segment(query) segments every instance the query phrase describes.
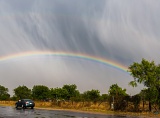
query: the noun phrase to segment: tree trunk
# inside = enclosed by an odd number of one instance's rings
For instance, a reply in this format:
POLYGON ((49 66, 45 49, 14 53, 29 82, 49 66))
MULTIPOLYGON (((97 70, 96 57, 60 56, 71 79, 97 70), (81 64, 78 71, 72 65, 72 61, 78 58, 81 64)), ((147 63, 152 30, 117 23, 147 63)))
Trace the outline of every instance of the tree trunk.
POLYGON ((145 102, 143 98, 143 100, 143 112, 144 110, 144 106, 145 102))
POLYGON ((151 113, 152 108, 151 110, 151 103, 149 98, 149 110, 151 113))
MULTIPOLYGON (((158 94, 158 99, 160 99, 160 87, 158 87, 158 91, 159 95, 158 94)), ((158 100, 157 102, 159 107, 159 111, 160 109, 160 102, 158 100)))

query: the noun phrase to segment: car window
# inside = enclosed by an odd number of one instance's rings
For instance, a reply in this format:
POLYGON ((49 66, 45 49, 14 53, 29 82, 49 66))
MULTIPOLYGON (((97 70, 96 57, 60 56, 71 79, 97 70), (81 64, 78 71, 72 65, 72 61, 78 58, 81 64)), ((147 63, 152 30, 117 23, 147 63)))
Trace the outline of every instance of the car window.
POLYGON ((27 99, 24 101, 33 102, 32 100, 28 99, 27 99))

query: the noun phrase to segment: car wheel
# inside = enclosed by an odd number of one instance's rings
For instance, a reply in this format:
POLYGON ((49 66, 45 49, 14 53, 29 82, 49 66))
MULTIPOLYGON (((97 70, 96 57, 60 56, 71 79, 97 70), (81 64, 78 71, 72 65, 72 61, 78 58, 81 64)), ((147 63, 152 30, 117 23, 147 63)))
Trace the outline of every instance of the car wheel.
POLYGON ((32 110, 34 107, 31 107, 32 110))
POLYGON ((24 109, 24 105, 22 105, 23 110, 24 109))
POLYGON ((15 104, 15 108, 18 108, 18 106, 19 105, 15 104))

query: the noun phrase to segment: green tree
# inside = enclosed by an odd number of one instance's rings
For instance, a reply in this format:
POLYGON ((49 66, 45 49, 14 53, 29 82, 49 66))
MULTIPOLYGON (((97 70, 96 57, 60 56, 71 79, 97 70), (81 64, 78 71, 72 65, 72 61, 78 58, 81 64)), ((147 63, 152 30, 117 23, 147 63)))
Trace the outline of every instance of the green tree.
POLYGON ((99 98, 100 103, 99 103, 98 107, 101 103, 108 101, 108 94, 102 94, 99 98))
POLYGON ((4 88, 6 87, 0 85, 0 100, 7 100, 11 97, 10 96, 8 93, 8 88, 4 88))
POLYGON ((65 99, 66 100, 68 95, 68 91, 66 89, 60 88, 51 88, 50 91, 50 96, 52 100, 60 100, 65 99))
POLYGON ((126 106, 126 103, 123 102, 125 102, 124 99, 126 95, 127 97, 126 90, 127 89, 123 89, 116 84, 112 84, 114 85, 111 85, 108 92, 109 94, 108 93, 109 97, 109 101, 110 105, 112 102, 114 105, 114 110, 124 110, 126 106))
POLYGON ((24 86, 19 86, 13 90, 14 92, 14 97, 15 95, 18 99, 27 98, 31 98, 31 89, 30 89, 27 87, 23 85, 24 86))
POLYGON ((149 109, 151 112, 151 105, 156 103, 160 105, 160 100, 159 102, 160 96, 160 65, 155 65, 154 61, 152 61, 150 62, 144 59, 142 59, 141 63, 137 63, 135 62, 131 65, 129 67, 129 71, 132 77, 133 75, 134 79, 134 80, 129 83, 131 86, 136 87, 137 85, 137 83, 143 84, 146 88, 147 86, 147 92, 149 95, 148 94, 149 105, 149 109))
POLYGON ((61 88, 64 89, 66 89, 68 93, 67 98, 67 100, 71 100, 72 97, 72 100, 76 98, 76 97, 80 95, 79 91, 77 90, 77 86, 74 84, 70 85, 65 85, 61 88))
POLYGON ((131 97, 131 102, 133 103, 134 107, 133 111, 139 111, 139 107, 141 99, 140 95, 138 94, 135 95, 131 97))
POLYGON ((122 96, 128 95, 126 93, 126 89, 123 89, 116 84, 112 84, 114 85, 111 85, 108 92, 109 92, 109 95, 113 96, 117 96, 124 95, 122 96))
POLYGON ((144 111, 144 106, 147 99, 148 101, 147 93, 148 89, 145 89, 141 90, 141 92, 139 94, 143 103, 143 109, 144 111))
POLYGON ((85 91, 83 94, 83 96, 84 100, 91 101, 95 102, 99 100, 100 96, 100 91, 99 90, 95 90, 93 89, 89 91, 85 91))
POLYGON ((88 91, 84 91, 86 92, 83 92, 81 96, 82 96, 82 100, 85 101, 90 101, 88 91))
POLYGON ((102 94, 100 97, 100 101, 106 102, 108 99, 108 94, 102 94))
POLYGON ((48 87, 43 85, 34 85, 32 91, 32 93, 33 99, 38 100, 47 100, 50 96, 50 91, 48 87))

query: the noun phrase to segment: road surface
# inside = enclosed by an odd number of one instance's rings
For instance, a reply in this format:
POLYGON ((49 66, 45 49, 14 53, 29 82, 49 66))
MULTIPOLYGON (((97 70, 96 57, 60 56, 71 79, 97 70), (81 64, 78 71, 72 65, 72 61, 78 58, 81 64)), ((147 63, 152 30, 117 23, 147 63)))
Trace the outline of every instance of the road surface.
MULTIPOLYGON (((20 109, 22 108, 17 109, 13 107, 0 106, 0 118, 122 118, 126 117, 126 118, 129 116, 122 116, 106 115, 94 114, 86 113, 76 112, 56 110, 50 110, 34 109, 20 109)), ((136 117, 129 117, 132 118, 138 118, 136 117)))

